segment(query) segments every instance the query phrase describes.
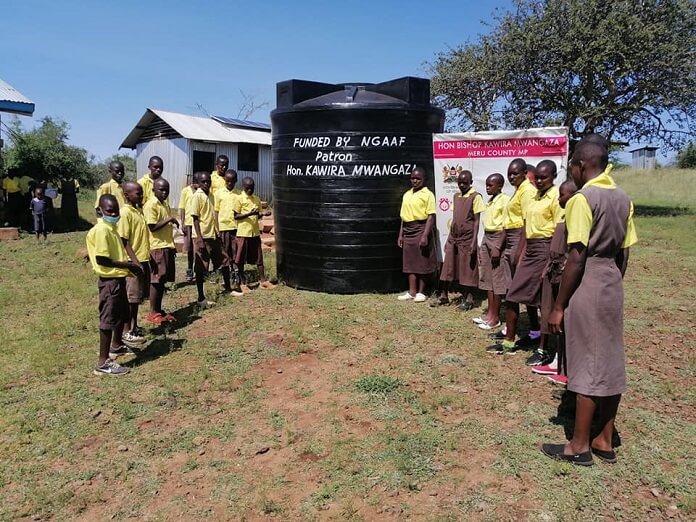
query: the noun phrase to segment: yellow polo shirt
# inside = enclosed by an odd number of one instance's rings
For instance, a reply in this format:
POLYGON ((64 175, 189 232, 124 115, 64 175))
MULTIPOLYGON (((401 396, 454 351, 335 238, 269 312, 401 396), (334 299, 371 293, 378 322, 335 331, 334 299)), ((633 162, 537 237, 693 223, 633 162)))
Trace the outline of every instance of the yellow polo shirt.
POLYGON ((17 178, 18 185, 22 194, 25 195, 30 192, 30 187, 31 183, 36 181, 30 177, 25 175, 17 178))
MULTIPOLYGON (((200 187, 192 196, 189 200, 185 211, 187 215, 199 217, 201 234, 204 239, 214 239, 217 234, 217 225, 214 213, 214 197, 212 193, 206 194, 200 187)), ((192 229, 192 238, 198 238, 195 226, 192 229)))
MULTIPOLYGON (((591 209, 587 200, 581 193, 577 193, 566 203, 566 225, 568 233, 567 241, 568 245, 575 243, 581 243, 586 246, 588 245, 593 223, 593 218, 591 209)), ((637 234, 633 218, 634 210, 632 201, 630 205, 630 210, 627 222, 626 235, 620 248, 629 248, 637 242, 637 234)), ((603 173, 585 183, 584 187, 594 186, 603 189, 612 190, 616 188, 615 182, 609 175, 607 169, 603 173)))
POLYGON ((234 217, 234 209, 235 199, 241 195, 241 190, 236 188, 230 191, 226 186, 217 191, 215 195, 215 210, 218 214, 218 224, 221 231, 228 231, 235 230, 239 227, 234 217))
POLYGON ((102 195, 106 194, 110 194, 114 196, 117 200, 120 208, 124 207, 126 203, 125 198, 123 191, 122 184, 117 183, 115 180, 111 179, 109 181, 101 185, 97 190, 96 195, 96 199, 94 207, 97 208, 99 207, 99 200, 102 195))
POLYGON ((184 209, 184 219, 183 226, 192 226, 192 219, 190 215, 186 210, 188 203, 194 192, 193 191, 192 187, 189 185, 182 189, 179 200, 179 209, 184 209))
POLYGON ((220 190, 226 188, 226 184, 224 178, 224 176, 220 176, 215 169, 211 174, 211 185, 210 192, 215 195, 219 189, 220 190))
POLYGON ((21 191, 19 183, 18 178, 5 177, 2 182, 2 186, 3 190, 7 193, 16 193, 21 191))
POLYGON ((559 196, 559 190, 557 186, 553 185, 541 196, 537 190, 537 193, 527 206, 525 216, 525 231, 527 239, 540 239, 552 237, 554 231, 557 224, 563 220, 564 213, 558 202, 559 196))
POLYGON ((141 186, 143 190, 143 204, 151 198, 149 197, 153 197, 153 180, 148 173, 141 177, 138 182, 141 186))
POLYGON ((129 271, 123 268, 107 267, 98 264, 96 259, 98 255, 119 262, 125 262, 129 261, 128 256, 123 246, 121 238, 118 234, 116 225, 111 225, 106 223, 100 218, 94 226, 88 232, 86 238, 86 244, 90 261, 93 269, 97 276, 111 278, 126 277, 130 275, 129 271))
POLYGON ((400 213, 401 220, 405 222, 419 221, 426 220, 428 216, 436 213, 435 198, 431 191, 426 187, 424 187, 415 192, 411 188, 403 195, 400 213))
MULTIPOLYGON (((261 202, 259 197, 255 194, 250 196, 243 191, 233 200, 233 211, 239 214, 245 214, 255 209, 261 210, 261 202)), ((251 216, 241 220, 237 220, 237 237, 255 237, 260 235, 260 230, 258 220, 258 216, 251 216)))
POLYGON ((504 228, 505 210, 511 197, 501 192, 490 201, 486 205, 482 218, 484 230, 490 232, 501 232, 504 228))
POLYGON ((149 229, 149 225, 154 225, 172 216, 171 209, 167 202, 160 202, 157 197, 153 197, 144 204, 143 213, 145 221, 148 226, 150 250, 166 248, 175 248, 173 240, 173 228, 171 222, 153 233, 149 229))
POLYGON ((537 190, 533 184, 526 178, 516 190, 509 202, 506 208, 506 214, 504 224, 504 229, 517 229, 524 226, 524 217, 527 206, 529 202, 536 194, 537 190))
POLYGON ((139 262, 144 262, 149 261, 150 246, 149 243, 149 230, 146 224, 142 211, 127 203, 121 208, 120 215, 121 217, 117 225, 118 234, 124 239, 128 240, 139 262))

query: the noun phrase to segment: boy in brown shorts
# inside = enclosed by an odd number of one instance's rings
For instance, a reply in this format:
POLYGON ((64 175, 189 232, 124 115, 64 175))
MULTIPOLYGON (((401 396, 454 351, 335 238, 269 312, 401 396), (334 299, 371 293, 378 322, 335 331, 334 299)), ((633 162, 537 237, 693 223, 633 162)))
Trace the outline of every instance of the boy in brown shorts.
POLYGON ((259 216, 268 216, 271 212, 261 212, 261 201, 254 193, 255 183, 251 177, 245 177, 242 181, 242 192, 235 200, 233 208, 235 219, 237 223, 236 251, 234 263, 235 278, 238 286, 244 282, 244 264, 253 264, 257 266, 260 287, 266 289, 275 287, 266 278, 264 266, 259 224, 258 220, 259 216))
POLYGON ((224 260, 219 239, 217 223, 214 212, 214 196, 210 193, 211 185, 211 175, 206 172, 199 172, 193 175, 198 179, 199 187, 188 202, 186 213, 191 216, 193 225, 194 267, 198 296, 197 302, 202 309, 216 304, 206 299, 204 292, 204 281, 209 269, 210 262, 212 261, 214 270, 220 268, 223 278, 225 292, 231 292, 230 279, 230 268, 224 266, 224 260))
POLYGON ((142 343, 146 340, 142 331, 138 326, 137 317, 139 306, 149 294, 150 279, 149 260, 150 256, 149 233, 142 211, 143 191, 142 187, 136 182, 125 182, 124 187, 124 195, 126 203, 121 210, 121 216, 117 226, 118 232, 123 241, 124 247, 132 262, 138 263, 143 267, 140 275, 126 280, 126 291, 128 299, 128 317, 124 327, 123 341, 127 343, 142 343))
POLYGON ((117 364, 114 360, 121 355, 133 353, 122 341, 123 324, 127 314, 126 279, 133 275, 139 275, 143 271, 140 264, 129 261, 121 240, 116 230, 116 224, 119 220, 119 206, 116 197, 107 193, 99 198, 97 210, 98 219, 96 225, 87 233, 86 244, 92 268, 98 277, 100 329, 99 357, 94 371, 95 375, 114 375, 118 376, 126 374, 129 370, 117 364))
POLYGON ((175 278, 175 245, 174 247, 172 225, 180 226, 178 222, 171 214, 171 209, 166 201, 168 197, 170 188, 167 180, 161 177, 153 181, 153 197, 146 202, 143 208, 143 212, 149 231, 150 255, 149 265, 151 273, 150 297, 150 311, 146 319, 150 323, 158 325, 163 322, 174 321, 174 317, 170 314, 165 313, 162 308, 162 302, 166 282, 173 282, 175 278))

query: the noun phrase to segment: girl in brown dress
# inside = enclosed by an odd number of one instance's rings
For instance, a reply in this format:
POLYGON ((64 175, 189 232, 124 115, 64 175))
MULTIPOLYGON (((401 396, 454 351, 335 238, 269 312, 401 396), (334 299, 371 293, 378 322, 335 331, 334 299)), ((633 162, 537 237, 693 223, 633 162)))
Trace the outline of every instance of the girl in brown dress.
POLYGON ((405 301, 426 302, 425 289, 425 277, 436 270, 436 261, 434 245, 435 196, 425 185, 426 171, 420 167, 416 167, 411 171, 410 179, 412 188, 404 194, 400 214, 402 222, 398 239, 398 246, 403 249, 403 272, 407 274, 409 287, 408 291, 398 296, 398 300, 405 301))
POLYGON ((565 327, 568 364, 568 390, 576 393, 576 413, 573 437, 567 444, 542 444, 542 451, 548 456, 580 465, 592 465, 594 455, 607 462, 617 462, 612 445, 615 418, 626 381, 623 336, 623 287, 622 280, 628 261, 628 248, 637 241, 632 217, 633 209, 631 201, 606 172, 608 161, 607 149, 596 143, 582 140, 576 147, 570 165, 571 174, 580 191, 569 201, 566 210, 566 223, 569 252, 558 296, 547 322, 551 333, 559 333, 565 327), (598 412, 600 433, 590 440, 592 418, 598 412))
POLYGON ((436 304, 443 305, 449 304, 450 300, 448 295, 451 283, 455 281, 464 288, 466 295, 465 300, 459 307, 464 310, 470 310, 473 306, 473 290, 478 288, 479 278, 477 263, 478 251, 478 234, 480 215, 485 208, 481 195, 472 188, 473 179, 471 171, 465 170, 457 176, 457 181, 461 194, 454 196, 453 213, 449 234, 445 246, 445 254, 440 276, 440 296, 436 304))

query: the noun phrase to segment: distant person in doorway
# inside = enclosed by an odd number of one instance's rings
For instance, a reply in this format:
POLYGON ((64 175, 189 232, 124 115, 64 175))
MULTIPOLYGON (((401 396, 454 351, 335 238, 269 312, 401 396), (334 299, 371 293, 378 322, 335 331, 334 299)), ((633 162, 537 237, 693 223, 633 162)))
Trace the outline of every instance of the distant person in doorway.
POLYGON ((404 194, 400 211, 401 225, 397 242, 399 247, 403 249, 403 271, 408 277, 408 291, 398 296, 398 300, 403 301, 425 302, 427 298, 425 294, 426 276, 433 273, 436 269, 436 262, 434 231, 436 208, 434 195, 425 185, 427 175, 425 169, 416 166, 412 171, 410 176, 411 188, 404 194))
POLYGON ((21 219, 22 195, 18 177, 15 171, 11 169, 3 180, 2 185, 5 201, 5 219, 9 227, 19 227, 21 219))
POLYGON ((225 177, 226 173, 229 167, 229 158, 225 155, 219 155, 216 160, 215 169, 211 174, 211 187, 210 192, 215 196, 216 192, 226 186, 225 177))

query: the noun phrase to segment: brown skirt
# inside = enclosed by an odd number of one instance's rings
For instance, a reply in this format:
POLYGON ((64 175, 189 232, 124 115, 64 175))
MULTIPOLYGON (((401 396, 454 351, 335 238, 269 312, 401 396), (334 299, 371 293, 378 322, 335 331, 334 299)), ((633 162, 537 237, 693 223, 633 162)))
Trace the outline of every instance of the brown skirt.
POLYGON ((445 253, 444 262, 441 271, 440 280, 449 282, 456 281, 463 286, 477 288, 479 284, 479 276, 477 264, 478 250, 477 246, 470 254, 471 237, 467 241, 453 240, 450 235, 445 245, 445 253))
POLYGON ((485 232, 484 238, 480 248, 479 283, 479 288, 487 291, 491 291, 496 295, 505 295, 507 291, 506 279, 503 264, 502 254, 501 252, 500 261, 497 267, 493 267, 491 257, 491 253, 494 247, 498 242, 503 232, 485 232))
POLYGON ((420 248, 419 243, 425 226, 426 220, 421 221, 403 222, 403 272, 409 274, 429 274, 435 271, 437 266, 436 262, 434 234, 431 234, 428 244, 425 248, 420 248))
POLYGON ((522 231, 522 227, 517 229, 509 229, 505 230, 506 237, 505 240, 505 246, 501 262, 505 279, 505 284, 506 288, 509 288, 515 273, 515 258, 522 231))
POLYGON ((621 274, 613 258, 588 257, 581 282, 571 299, 565 313, 564 323, 566 335, 566 351, 568 371, 568 390, 585 395, 605 397, 624 393, 626 389, 626 381, 623 327, 623 311, 624 295, 621 274))
POLYGON ((544 271, 547 262, 549 258, 550 238, 542 239, 528 239, 525 252, 515 270, 515 274, 506 296, 506 301, 538 307, 541 303, 541 288, 544 271))

